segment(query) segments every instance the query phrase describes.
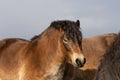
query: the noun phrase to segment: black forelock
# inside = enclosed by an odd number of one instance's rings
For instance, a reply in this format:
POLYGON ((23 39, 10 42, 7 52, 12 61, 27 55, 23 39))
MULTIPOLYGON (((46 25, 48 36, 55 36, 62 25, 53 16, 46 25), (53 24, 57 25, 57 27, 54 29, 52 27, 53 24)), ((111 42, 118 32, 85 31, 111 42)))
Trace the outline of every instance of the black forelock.
POLYGON ((77 38, 78 43, 81 45, 82 34, 80 30, 80 26, 78 25, 79 23, 78 24, 79 21, 76 22, 67 20, 62 20, 60 21, 55 21, 51 23, 50 27, 52 27, 56 29, 57 30, 63 30, 67 36, 75 42, 77 38))

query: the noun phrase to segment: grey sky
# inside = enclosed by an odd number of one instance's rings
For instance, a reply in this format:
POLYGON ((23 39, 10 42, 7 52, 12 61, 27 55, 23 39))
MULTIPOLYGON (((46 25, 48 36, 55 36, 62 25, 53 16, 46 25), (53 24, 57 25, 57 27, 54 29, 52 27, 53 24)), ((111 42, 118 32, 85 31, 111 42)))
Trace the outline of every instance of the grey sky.
POLYGON ((22 38, 29 39, 33 36, 37 34, 39 34, 50 25, 51 22, 55 20, 60 20, 64 19, 77 21, 75 20, 79 19, 81 22, 81 26, 83 35, 86 37, 102 34, 107 33, 116 32, 116 33, 120 31, 120 8, 120 0, 0 0, 0 39, 11 37, 18 37, 22 38))

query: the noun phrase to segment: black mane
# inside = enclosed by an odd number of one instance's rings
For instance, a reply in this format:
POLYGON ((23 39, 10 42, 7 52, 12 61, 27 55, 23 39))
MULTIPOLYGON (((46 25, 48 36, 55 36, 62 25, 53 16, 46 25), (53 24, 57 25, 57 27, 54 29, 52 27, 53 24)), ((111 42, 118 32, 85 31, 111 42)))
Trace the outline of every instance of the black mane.
POLYGON ((104 58, 108 60, 109 62, 109 60, 113 61, 117 59, 118 60, 120 60, 120 33, 119 33, 115 40, 109 49, 107 50, 105 56, 104 54, 104 58))
POLYGON ((106 52, 104 55, 102 60, 101 61, 100 65, 96 74, 96 79, 94 80, 120 80, 120 32, 118 35, 111 46, 106 52))
POLYGON ((80 30, 80 23, 78 19, 76 22, 67 20, 63 20, 61 21, 55 21, 51 23, 50 27, 52 27, 56 29, 57 30, 63 30, 66 34, 68 37, 69 38, 73 40, 75 43, 76 41, 76 37, 77 39, 77 43, 78 41, 79 45, 81 45, 82 35, 82 34, 80 30))
MULTIPOLYGON (((55 21, 50 24, 50 27, 55 28, 55 29, 61 31, 59 30, 63 30, 69 38, 73 40, 75 43, 77 41, 79 43, 80 49, 81 47, 82 33, 81 34, 80 27, 80 23, 78 19, 76 22, 67 20, 61 20, 59 21, 55 21), (77 40, 76 41, 76 39, 77 39, 77 40)), ((38 35, 35 35, 35 36, 31 38, 31 41, 36 39, 40 37, 41 35, 42 34, 38 35)))
POLYGON ((38 35, 33 36, 30 40, 31 40, 31 41, 36 39, 40 36, 38 35))

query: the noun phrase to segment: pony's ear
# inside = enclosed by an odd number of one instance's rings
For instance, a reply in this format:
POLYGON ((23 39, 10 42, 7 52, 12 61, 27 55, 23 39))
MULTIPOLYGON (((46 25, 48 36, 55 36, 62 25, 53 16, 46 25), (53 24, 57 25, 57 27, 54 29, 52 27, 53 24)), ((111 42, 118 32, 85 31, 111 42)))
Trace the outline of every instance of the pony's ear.
POLYGON ((78 19, 76 22, 77 27, 80 28, 80 21, 78 19))

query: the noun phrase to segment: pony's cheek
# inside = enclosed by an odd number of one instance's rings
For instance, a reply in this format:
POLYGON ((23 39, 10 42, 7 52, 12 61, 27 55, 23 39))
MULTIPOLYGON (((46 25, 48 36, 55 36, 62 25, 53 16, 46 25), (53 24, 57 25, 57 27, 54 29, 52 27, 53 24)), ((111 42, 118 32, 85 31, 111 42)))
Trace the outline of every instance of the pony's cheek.
POLYGON ((64 44, 64 46, 66 50, 66 51, 70 51, 71 47, 70 49, 70 45, 66 44, 64 44))

